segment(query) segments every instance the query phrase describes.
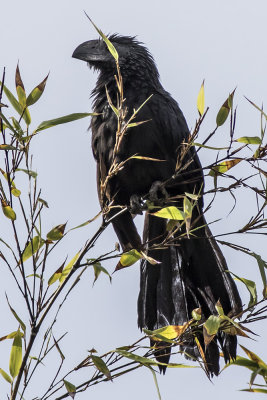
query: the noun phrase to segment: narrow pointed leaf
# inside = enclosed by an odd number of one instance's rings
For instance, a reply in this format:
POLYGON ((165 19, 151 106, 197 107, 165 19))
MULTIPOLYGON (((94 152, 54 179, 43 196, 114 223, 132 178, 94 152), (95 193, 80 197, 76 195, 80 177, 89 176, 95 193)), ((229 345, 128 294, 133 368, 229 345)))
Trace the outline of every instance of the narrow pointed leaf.
POLYGON ((3 199, 1 203, 2 205, 2 209, 5 216, 9 219, 13 221, 17 220, 16 219, 16 214, 14 210, 8 205, 6 204, 4 200, 3 199))
POLYGON ((249 280, 242 277, 240 277, 235 274, 231 272, 231 274, 235 276, 235 278, 245 284, 250 294, 250 300, 248 306, 248 307, 252 307, 253 305, 257 303, 257 294, 256 285, 254 281, 249 280))
POLYGON ((15 147, 11 145, 5 144, 1 144, 0 146, 0 150, 17 150, 16 147, 15 147))
POLYGON ((255 353, 241 345, 240 346, 247 355, 251 361, 256 362, 260 368, 264 369, 266 372, 267 374, 267 366, 262 359, 255 354, 255 353))
POLYGON ((12 313, 16 319, 19 323, 24 333, 26 330, 26 325, 24 323, 19 317, 15 311, 11 306, 7 297, 6 295, 6 298, 10 309, 12 313))
POLYGON ((106 36, 95 24, 89 16, 85 13, 87 17, 90 21, 103 40, 106 44, 108 48, 109 51, 117 63, 119 58, 119 57, 116 49, 106 36))
POLYGON ((151 215, 162 218, 173 220, 184 220, 185 216, 184 212, 183 212, 176 207, 172 206, 164 208, 156 212, 151 214, 151 215))
POLYGON ((214 150, 225 150, 229 148, 227 147, 213 147, 205 145, 195 142, 194 143, 193 141, 192 146, 201 147, 214 150))
POLYGON ((205 108, 205 102, 204 85, 204 79, 203 81, 200 90, 198 94, 197 101, 197 108, 200 115, 201 116, 203 115, 205 108))
POLYGON ((65 116, 50 120, 44 121, 36 128, 35 132, 38 132, 49 128, 55 126, 66 123, 74 121, 86 117, 96 115, 93 113, 74 113, 65 116))
POLYGON ((7 382, 11 384, 12 382, 12 380, 10 376, 1 368, 0 369, 0 373, 2 376, 7 382))
POLYGON ((267 394, 267 389, 255 388, 252 388, 248 389, 242 389, 241 391, 247 392, 262 393, 267 394))
POLYGON ((212 314, 204 324, 203 327, 203 333, 205 346, 209 346, 208 345, 212 340, 217 333, 220 326, 221 321, 219 317, 212 314))
POLYGON ((149 262, 152 265, 156 265, 162 263, 149 256, 145 253, 146 252, 141 251, 142 258, 149 262))
POLYGON ((214 177, 218 175, 226 172, 230 169, 232 168, 239 163, 243 159, 230 159, 232 160, 227 160, 219 164, 212 167, 209 173, 209 175, 214 177))
POLYGON ((23 110, 26 106, 26 95, 25 90, 21 77, 19 68, 19 64, 17 64, 15 79, 16 89, 19 101, 19 102, 23 108, 23 110))
POLYGON ((256 136, 252 137, 244 136, 245 137, 241 137, 235 140, 237 141, 237 142, 249 144, 253 144, 260 145, 262 143, 262 139, 260 137, 256 136))
POLYGON ((78 259, 80 254, 80 251, 79 251, 66 266, 63 270, 61 275, 59 279, 60 283, 62 284, 65 280, 71 271, 74 265, 78 259))
POLYGON ((162 400, 159 388, 158 381, 157 383, 157 378, 154 370, 152 369, 154 368, 148 367, 150 370, 153 376, 154 381, 156 388, 158 396, 158 399, 161 400, 162 400))
POLYGON ((9 367, 9 371, 12 377, 15 378, 18 374, 21 366, 22 360, 22 341, 21 336, 18 332, 14 339, 11 350, 10 356, 9 367))
POLYGON ((54 241, 59 240, 63 237, 66 225, 66 222, 65 224, 61 224, 55 227, 50 231, 47 234, 47 239, 50 240, 54 241))
POLYGON ((35 179, 37 176, 37 172, 35 172, 31 170, 23 169, 19 168, 15 170, 17 171, 21 171, 25 173, 31 177, 33 177, 35 179))
POLYGON ((191 223, 192 214, 193 206, 190 200, 185 196, 184 198, 183 205, 185 218, 186 230, 188 239, 190 235, 189 236, 190 231, 191 223))
POLYGON ((103 360, 103 359, 97 356, 91 355, 91 358, 93 362, 97 369, 105 375, 108 379, 108 380, 112 380, 112 377, 110 372, 106 364, 103 360))
POLYGON ((232 107, 234 92, 235 94, 235 89, 229 96, 220 109, 218 113, 216 118, 216 122, 217 126, 220 126, 224 124, 227 119, 227 118, 232 107))
MULTIPOLYGON (((101 272, 102 272, 108 276, 111 283, 112 279, 112 278, 108 271, 102 266, 101 266, 100 262, 97 262, 93 264, 95 278, 93 284, 95 283, 99 276, 101 272)), ((89 261, 90 263, 90 260, 89 261)))
MULTIPOLYGON (((24 110, 24 109, 21 105, 17 100, 14 95, 10 92, 6 86, 4 84, 3 88, 6 95, 11 104, 21 117, 22 114, 23 116, 23 118, 27 125, 28 125, 32 122, 31 121, 30 115, 28 109, 24 110)), ((1 81, 0 83, 1 85, 1 81)))
POLYGON ((149 157, 141 156, 135 155, 137 156, 132 156, 128 159, 137 159, 149 161, 160 162, 166 162, 166 160, 157 159, 149 157))
POLYGON ((115 271, 116 271, 123 268, 128 267, 132 265, 142 258, 142 255, 137 250, 133 249, 128 252, 124 253, 123 253, 118 264, 117 265, 115 271))
POLYGON ((39 202, 47 208, 49 208, 47 201, 39 197, 38 199, 38 203, 39 202))
POLYGON ((68 393, 72 398, 73 399, 74 399, 76 392, 76 388, 73 384, 66 380, 63 380, 65 386, 67 391, 68 391, 68 393))
POLYGON ((30 258, 31 257, 44 245, 45 241, 39 236, 35 236, 28 244, 25 249, 22 255, 22 261, 24 262, 30 258))
POLYGON ((27 107, 32 105, 37 102, 43 93, 46 85, 46 82, 48 78, 49 74, 48 74, 42 82, 37 86, 33 89, 27 98, 26 103, 27 107))

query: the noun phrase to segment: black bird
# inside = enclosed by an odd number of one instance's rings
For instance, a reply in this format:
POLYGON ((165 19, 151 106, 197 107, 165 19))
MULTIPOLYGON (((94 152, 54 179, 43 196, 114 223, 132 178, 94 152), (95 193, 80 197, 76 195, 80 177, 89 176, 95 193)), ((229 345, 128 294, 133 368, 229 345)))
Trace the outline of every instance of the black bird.
MULTIPOLYGON (((153 58, 147 49, 135 37, 121 36, 114 34, 108 37, 118 52, 120 69, 123 80, 125 121, 152 95, 138 113, 133 122, 148 121, 128 129, 124 135, 118 151, 114 154, 117 126, 117 118, 107 99, 107 91, 114 106, 117 104, 118 92, 115 76, 117 72, 115 61, 103 40, 91 40, 78 45, 72 56, 85 61, 99 73, 98 80, 92 94, 94 98, 93 111, 99 114, 93 117, 91 122, 92 136, 92 150, 97 163, 97 178, 99 195, 102 207, 109 202, 114 206, 127 206, 128 210, 113 220, 113 226, 124 251, 131 249, 146 251, 148 255, 161 263, 153 266, 146 260, 141 261, 140 291, 138 301, 138 324, 140 328, 152 330, 169 325, 182 325, 192 318, 191 314, 194 309, 201 308, 202 314, 206 319, 212 314, 218 315, 214 306, 219 300, 226 315, 237 314, 241 309, 241 301, 235 284, 229 273, 225 272, 228 268, 222 252, 213 238, 203 215, 203 201, 201 197, 204 184, 202 168, 195 149, 186 145, 189 139, 189 130, 184 117, 177 103, 161 85, 158 71, 153 58), (165 205, 174 205, 181 208, 185 192, 201 195, 193 211, 191 226, 195 229, 193 235, 187 235, 183 224, 176 232, 166 248, 155 249, 166 237, 166 219, 156 217, 147 211, 146 215, 142 242, 133 220, 133 213, 137 211, 140 199, 145 196, 156 204, 162 200, 165 205), (143 156, 165 161, 161 162, 138 159, 131 159, 124 164, 123 168, 109 179, 104 195, 101 190, 113 162, 120 163, 137 154, 143 156)), ((237 336, 220 332, 205 349, 206 367, 208 374, 219 374, 219 353, 221 348, 226 362, 236 357, 237 336)), ((199 357, 198 349, 193 339, 185 342, 182 348, 186 354, 199 357)), ((158 360, 168 363, 170 348, 166 347, 154 351, 158 360)), ((109 216, 115 215, 119 209, 115 207, 110 209, 109 216)), ((199 335, 199 342, 204 350, 203 336, 199 335)))

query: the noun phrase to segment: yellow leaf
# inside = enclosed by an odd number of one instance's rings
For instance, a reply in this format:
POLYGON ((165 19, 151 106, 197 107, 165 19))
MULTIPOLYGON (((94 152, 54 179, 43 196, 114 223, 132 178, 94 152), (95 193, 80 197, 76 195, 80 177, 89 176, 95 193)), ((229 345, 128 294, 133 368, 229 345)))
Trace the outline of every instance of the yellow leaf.
POLYGON ((124 253, 123 253, 118 264, 117 265, 115 271, 116 271, 123 268, 128 267, 132 265, 142 258, 142 255, 137 250, 133 249, 128 252, 124 253))
POLYGON ((172 206, 168 206, 170 207, 163 208, 160 210, 156 212, 151 214, 151 215, 162 218, 173 220, 184 220, 185 216, 185 214, 176 207, 172 206))
POLYGON ((243 159, 234 159, 230 160, 227 160, 219 164, 212 167, 209 173, 210 176, 215 176, 219 174, 227 172, 230 169, 239 163, 243 159))
POLYGON ((59 279, 60 283, 62 284, 65 280, 71 271, 80 254, 80 251, 79 251, 66 266, 63 270, 59 279))
POLYGON ((199 112, 200 115, 202 116, 204 112, 205 106, 205 102, 204 85, 204 79, 203 81, 200 90, 198 94, 197 101, 197 108, 199 112))
POLYGON ((12 377, 15 378, 18 374, 21 366, 22 360, 22 341, 20 332, 18 331, 14 339, 12 346, 10 355, 9 370, 12 377))

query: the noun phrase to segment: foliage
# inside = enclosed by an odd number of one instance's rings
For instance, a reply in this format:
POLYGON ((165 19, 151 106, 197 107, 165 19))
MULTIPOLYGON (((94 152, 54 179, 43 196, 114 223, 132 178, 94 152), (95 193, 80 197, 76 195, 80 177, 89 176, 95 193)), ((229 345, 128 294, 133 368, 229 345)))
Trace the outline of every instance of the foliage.
MULTIPOLYGON (((10 400, 22 398, 30 387, 34 375, 51 350, 58 351, 61 359, 57 372, 42 394, 38 394, 39 399, 74 397, 94 384, 114 379, 141 367, 149 368, 153 375, 160 396, 153 367, 162 364, 154 360, 153 349, 143 346, 144 339, 151 337, 157 342, 166 341, 174 353, 180 353, 179 344, 188 337, 194 338, 203 360, 198 364, 206 371, 204 352, 197 338, 197 333, 202 332, 206 347, 220 331, 245 337, 254 333, 245 326, 266 317, 267 284, 265 271, 267 264, 259 255, 248 249, 227 241, 219 240, 222 244, 256 259, 263 285, 263 296, 259 299, 255 282, 242 277, 237 277, 248 289, 250 296, 249 304, 240 315, 226 316, 219 302, 215 305, 218 313, 204 320, 200 308, 193 311, 191 320, 182 326, 169 326, 153 331, 144 331, 144 336, 131 345, 110 351, 101 356, 96 354, 94 349, 77 365, 66 373, 62 373, 65 356, 59 347, 64 337, 54 338, 53 331, 58 313, 71 291, 75 289, 85 270, 93 267, 96 282, 102 272, 111 279, 110 273, 100 264, 105 260, 120 257, 116 270, 127 267, 144 258, 157 268, 157 261, 147 256, 145 251, 140 252, 134 249, 124 254, 119 254, 119 247, 96 258, 90 258, 90 251, 110 222, 126 209, 120 209, 111 219, 107 219, 107 210, 112 206, 105 201, 105 192, 109 181, 128 161, 111 165, 106 181, 102 183, 100 195, 103 207, 102 222, 92 237, 78 250, 73 248, 71 258, 55 268, 52 276, 47 276, 47 264, 57 244, 73 231, 90 223, 98 216, 66 232, 66 222, 52 228, 46 234, 42 230, 42 219, 47 203, 41 196, 37 173, 32 170, 31 144, 45 129, 92 115, 88 113, 76 113, 44 121, 32 129, 31 108, 43 94, 48 76, 27 95, 18 66, 15 74, 17 97, 5 86, 5 71, 1 80, 0 105, 1 142, 0 146, 1 162, 0 196, 3 216, 8 224, 8 232, 0 238, 1 246, 0 256, 13 279, 13 290, 17 290, 22 296, 28 317, 24 322, 7 298, 10 311, 19 326, 17 330, 3 336, 0 341, 13 340, 10 354, 9 371, 0 368, 0 373, 10 387, 10 400), (19 115, 7 118, 5 112, 7 105, 1 101, 4 94, 8 99, 9 107, 19 115), (88 379, 75 385, 68 379, 79 381, 79 371, 88 368, 88 379), (24 184, 16 187, 18 172, 24 172, 24 184), (39 355, 33 358, 30 354, 34 343, 39 349, 39 355), (51 314, 51 308, 61 299, 54 319, 51 314), (41 338, 39 329, 46 326, 46 335, 41 338), (9 242, 14 235, 14 243, 9 242), (28 186, 29 193, 25 197, 28 186)), ((264 140, 266 115, 263 110, 251 101, 252 106, 258 110, 261 120, 261 131, 259 136, 234 138, 236 111, 233 104, 235 90, 229 94, 218 112, 215 128, 201 144, 195 141, 208 110, 205 106, 204 84, 203 80, 197 102, 199 116, 188 142, 183 144, 177 164, 176 175, 182 167, 183 160, 191 146, 209 149, 216 152, 216 161, 204 168, 206 175, 213 177, 215 187, 202 195, 214 195, 206 210, 211 207, 214 200, 221 192, 228 192, 234 197, 233 191, 243 188, 256 194, 256 212, 251 210, 246 224, 236 230, 236 234, 261 234, 267 223, 264 217, 264 209, 266 205, 266 173, 264 166, 267 150, 264 140), (230 119, 230 143, 228 147, 217 148, 206 145, 218 129, 230 119), (252 173, 244 178, 238 177, 237 165, 241 164, 249 167, 252 173)), ((188 238, 194 234, 194 225, 190 221, 200 193, 184 193, 182 209, 162 203, 160 207, 152 203, 148 196, 144 196, 142 207, 144 211, 149 210, 155 217, 168 219, 168 236, 157 246, 164 247, 171 243, 173 236, 184 224, 188 238)), ((123 80, 120 72, 118 54, 102 32, 96 28, 107 44, 116 61, 117 69, 118 105, 112 104, 107 91, 107 98, 118 120, 114 155, 118 151, 128 129, 133 129, 137 124, 133 121, 141 107, 127 120, 125 110, 123 91, 123 80)), ((248 391, 267 393, 267 386, 255 384, 256 377, 267 379, 267 366, 252 350, 242 347, 248 358, 239 356, 229 364, 248 368, 252 373, 248 391)), ((166 367, 173 368, 189 367, 182 364, 170 364, 166 367)), ((143 159, 137 154, 130 158, 143 159)))

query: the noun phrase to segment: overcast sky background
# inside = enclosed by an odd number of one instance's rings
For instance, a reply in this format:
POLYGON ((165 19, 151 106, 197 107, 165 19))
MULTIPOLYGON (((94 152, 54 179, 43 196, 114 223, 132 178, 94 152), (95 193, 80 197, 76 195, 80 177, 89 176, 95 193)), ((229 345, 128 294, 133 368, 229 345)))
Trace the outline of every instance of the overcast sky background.
MULTIPOLYGON (((215 126, 216 114, 230 92, 237 86, 235 101, 238 106, 238 116, 236 137, 260 135, 260 114, 244 99, 245 95, 259 105, 267 103, 267 87, 266 26, 267 4, 265 0, 235 0, 139 1, 129 2, 118 0, 97 2, 80 0, 72 1, 12 1, 1 3, 1 45, 0 68, 6 67, 6 86, 14 92, 14 77, 16 65, 19 59, 22 78, 28 93, 50 72, 46 90, 37 105, 32 107, 32 128, 42 121, 75 112, 91 111, 90 93, 97 77, 83 62, 70 58, 79 43, 98 37, 96 32, 84 15, 83 9, 104 32, 134 35, 148 47, 155 58, 163 85, 179 103, 191 129, 197 117, 196 100, 201 83, 205 77, 206 104, 210 109, 199 140, 203 140, 215 126)), ((72 293, 61 313, 55 331, 56 337, 68 330, 68 335, 61 345, 69 367, 78 363, 90 348, 95 347, 100 354, 119 346, 130 344, 140 336, 136 322, 136 304, 139 282, 139 267, 136 265, 114 275, 112 286, 104 275, 92 289, 93 275, 92 271, 85 274, 76 291, 72 293)), ((42 197, 48 201, 50 207, 46 212, 42 230, 47 233, 53 226, 68 221, 69 229, 91 218, 99 211, 95 180, 95 166, 90 147, 89 118, 42 132, 32 143, 34 169, 38 171, 38 181, 42 191, 42 197)), ((211 384, 200 369, 170 369, 164 377, 158 377, 163 400, 203 398, 221 400, 226 398, 251 399, 253 394, 238 392, 249 381, 249 371, 232 366, 211 384)), ((157 395, 151 373, 144 368, 111 382, 97 385, 85 393, 76 396, 77 400, 107 398, 112 399, 156 399, 157 395)), ((208 221, 223 218, 212 230, 217 233, 228 232, 244 225, 250 216, 250 207, 256 203, 254 198, 241 190, 238 208, 229 216, 233 201, 229 195, 221 196, 208 216, 208 221)), ((58 268, 67 254, 72 257, 96 230, 101 222, 97 221, 87 227, 73 232, 62 244, 53 263, 48 266, 48 276, 58 268)), ((12 284, 4 270, 1 282, 1 319, 0 336, 18 328, 6 306, 3 294, 6 290, 18 313, 23 316, 23 304, 12 290, 12 284)), ((224 248, 230 269, 239 275, 260 282, 257 266, 247 257, 224 248)), ((53 354, 24 398, 29 400, 42 394, 47 377, 55 370, 60 355, 53 354)), ((266 340, 266 322, 253 325, 253 330, 262 336, 255 341, 241 340, 244 345, 267 359, 266 340)), ((232 237, 233 242, 249 247, 267 260, 267 250, 262 238, 250 237, 244 238, 232 237)), ((116 238, 110 227, 89 257, 93 257, 113 249, 116 238)), ((211 143, 222 146, 228 143, 228 125, 225 124, 211 143)), ((9 349, 4 341, 0 346, 0 367, 8 371, 9 349)), ((199 152, 204 165, 215 157, 215 152, 199 152)), ((0 397, 4 398, 9 385, 0 377, 0 397)), ((248 300, 247 290, 239 285, 244 302, 248 300)), ((111 273, 114 269, 114 261, 104 264, 111 273)), ((81 382, 78 375, 69 379, 76 385, 81 382)), ((207 178, 207 187, 212 184, 212 178, 207 178)), ((242 167, 238 166, 236 171, 242 174, 242 167)), ((182 358, 171 361, 183 362, 182 358)), ((241 348, 238 353, 243 356, 241 348)))

